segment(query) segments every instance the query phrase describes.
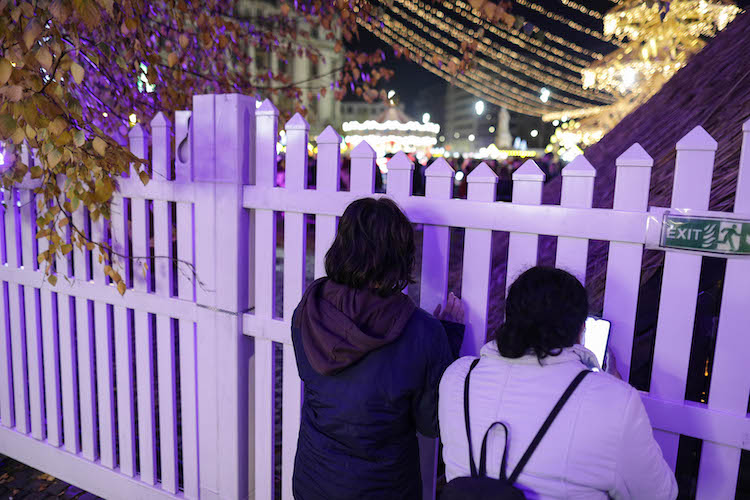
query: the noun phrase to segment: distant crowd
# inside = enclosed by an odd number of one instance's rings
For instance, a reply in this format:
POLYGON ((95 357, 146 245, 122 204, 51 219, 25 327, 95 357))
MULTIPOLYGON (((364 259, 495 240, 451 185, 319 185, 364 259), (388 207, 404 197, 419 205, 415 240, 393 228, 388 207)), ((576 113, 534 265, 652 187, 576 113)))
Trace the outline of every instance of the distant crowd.
MULTIPOLYGON (((497 191, 497 201, 511 201, 512 191, 512 175, 527 159, 509 157, 504 160, 487 160, 459 157, 457 158, 445 158, 456 172, 453 196, 457 198, 467 198, 467 176, 484 161, 498 176, 497 191)), ((439 157, 434 157, 422 164, 412 157, 415 164, 413 172, 413 195, 424 196, 426 180, 425 171, 439 157)), ((545 174, 547 183, 561 173, 562 166, 551 154, 547 154, 540 158, 534 158, 535 162, 545 174)), ((350 183, 350 158, 342 158, 340 177, 340 190, 348 190, 350 183)), ((385 192, 387 183, 387 174, 376 168, 375 192, 385 192)), ((315 157, 310 157, 308 161, 308 187, 314 186, 317 172, 315 157)), ((276 181, 276 186, 284 186, 285 180, 285 159, 282 155, 279 160, 276 181)))

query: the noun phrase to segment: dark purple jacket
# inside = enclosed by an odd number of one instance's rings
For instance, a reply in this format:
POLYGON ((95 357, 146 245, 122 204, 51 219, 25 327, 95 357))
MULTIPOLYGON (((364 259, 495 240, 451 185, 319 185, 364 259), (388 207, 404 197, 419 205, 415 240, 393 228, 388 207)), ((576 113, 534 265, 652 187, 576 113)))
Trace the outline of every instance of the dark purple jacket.
POLYGON ((463 335, 463 326, 446 322, 450 335, 446 333, 443 323, 414 305, 408 297, 402 294, 384 298, 366 290, 353 290, 322 278, 311 285, 294 314, 292 325, 292 337, 300 376, 304 383, 304 401, 293 480, 294 495, 297 500, 390 499, 421 499, 419 456, 416 433, 431 437, 438 436, 437 411, 438 384, 444 370, 456 359, 463 335))

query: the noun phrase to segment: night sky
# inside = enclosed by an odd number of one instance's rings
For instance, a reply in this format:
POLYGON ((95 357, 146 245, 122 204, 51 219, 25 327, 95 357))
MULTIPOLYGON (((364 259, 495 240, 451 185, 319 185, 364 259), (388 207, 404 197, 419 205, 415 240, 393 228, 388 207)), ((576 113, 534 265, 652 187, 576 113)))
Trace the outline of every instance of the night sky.
MULTIPOLYGON (((350 46, 366 50, 383 49, 388 57, 386 65, 395 70, 395 75, 390 81, 383 84, 383 88, 396 90, 401 102, 405 105, 408 112, 412 114, 421 111, 412 109, 411 104, 422 89, 436 85, 449 85, 443 79, 433 74, 419 65, 401 58, 396 58, 393 49, 360 27, 360 40, 350 46)), ((543 30, 561 36, 586 48, 604 53, 614 50, 617 47, 584 34, 563 24, 513 2, 512 13, 517 16, 523 16, 527 22, 531 23, 543 30)), ((534 3, 540 5, 549 11, 563 15, 584 26, 601 30, 603 25, 601 21, 579 12, 565 7, 560 0, 534 0, 534 3)), ((612 8, 616 3, 608 0, 578 0, 579 4, 603 13, 612 8)), ((736 4, 746 9, 750 6, 750 0, 738 0, 736 4)), ((349 96, 346 100, 356 100, 356 96, 349 96)))

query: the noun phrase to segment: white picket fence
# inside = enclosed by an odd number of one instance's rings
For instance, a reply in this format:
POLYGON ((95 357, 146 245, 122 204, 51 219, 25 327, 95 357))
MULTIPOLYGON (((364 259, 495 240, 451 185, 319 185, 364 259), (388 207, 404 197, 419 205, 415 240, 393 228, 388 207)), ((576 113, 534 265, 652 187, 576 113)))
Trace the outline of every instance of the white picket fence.
MULTIPOLYGON (((304 289, 306 248, 314 247, 315 277, 324 276, 324 255, 335 234, 337 219, 351 200, 374 194, 376 153, 364 142, 351 152, 351 191, 339 191, 341 137, 330 127, 319 136, 315 189, 307 189, 308 124, 297 114, 287 124, 285 187, 275 187, 278 112, 272 103, 238 95, 194 96, 192 111, 176 113, 175 179, 171 178, 172 127, 160 113, 153 121, 151 145, 139 125, 130 131, 131 151, 153 162, 153 180, 144 188, 137 179, 123 181, 109 226, 91 224, 93 238, 110 231, 118 253, 147 257, 152 237, 155 259, 144 277, 141 260, 133 260, 133 281, 122 298, 85 251, 57 261, 58 286, 46 285, 35 259, 45 243, 34 240, 35 214, 31 181, 4 193, 2 289, 0 351, 0 452, 107 498, 275 498, 289 498, 303 390, 296 370, 289 321, 304 289), (274 443, 275 344, 282 346, 282 443, 274 443), (276 318, 276 212, 283 212, 283 315, 276 318), (315 215, 314 245, 306 243, 305 214, 315 215), (274 465, 281 444, 281 490, 275 492, 274 465), (200 283, 195 284, 187 262, 194 265, 200 283)), ((591 209, 595 169, 581 156, 565 168, 561 206, 540 205, 544 175, 531 160, 513 174, 513 203, 495 202, 497 176, 484 164, 468 175, 468 199, 452 199, 453 169, 442 159, 427 168, 426 196, 411 196, 412 164, 402 152, 388 162, 387 192, 423 230, 420 306, 430 311, 447 296, 450 227, 465 228, 462 286, 468 321, 463 353, 476 353, 487 335, 492 231, 509 231, 507 282, 537 261, 538 234, 558 236, 556 263, 584 280, 589 239, 610 241, 603 315, 614 325, 611 342, 621 373, 629 373, 642 260, 649 210, 647 204, 652 160, 637 143, 618 158, 614 209, 591 209)), ((697 498, 734 499, 742 449, 750 449, 750 419, 747 414, 750 372, 744 368, 749 351, 750 258, 728 258, 708 404, 684 401, 702 257, 677 251, 666 252, 650 392, 642 396, 667 461, 675 468, 680 434, 703 440, 697 498)), ((706 211, 716 143, 699 126, 678 143, 672 207, 706 211)), ((746 123, 734 213, 750 219, 750 122, 746 123)), ((421 441, 425 499, 434 496, 435 443, 421 441)), ((79 212, 75 225, 86 228, 84 212, 79 212)))

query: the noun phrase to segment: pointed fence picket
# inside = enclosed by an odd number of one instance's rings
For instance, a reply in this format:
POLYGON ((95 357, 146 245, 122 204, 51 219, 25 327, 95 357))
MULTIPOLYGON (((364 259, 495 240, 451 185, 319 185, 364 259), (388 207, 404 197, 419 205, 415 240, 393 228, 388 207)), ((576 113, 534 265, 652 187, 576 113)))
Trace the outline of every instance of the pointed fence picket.
MULTIPOLYGON (((342 139, 332 126, 328 126, 317 138, 318 148, 316 190, 320 192, 335 193, 339 190, 341 165, 340 152, 340 146, 342 139)), ((325 256, 334 239, 337 226, 337 216, 319 214, 315 216, 315 254, 314 275, 315 279, 325 276, 325 256)))
MULTIPOLYGON (((606 278, 607 285, 604 293, 603 316, 611 322, 611 332, 609 346, 617 360, 618 369, 625 380, 629 380, 641 269, 644 245, 638 242, 611 241, 609 247, 606 278)), ((645 212, 648 207, 648 194, 653 160, 637 142, 616 159, 616 175, 614 197, 614 209, 622 211, 645 212)))
MULTIPOLYGON (((650 390, 651 395, 669 401, 684 401, 687 376, 702 260, 702 256, 675 252, 666 254, 665 258, 650 390)), ((703 210, 708 209, 715 152, 718 144, 699 125, 678 142, 672 197, 672 208, 703 210)), ((676 465, 680 434, 657 429, 654 434, 661 447, 665 458, 674 471, 676 465)))
MULTIPOLYGON (((747 411, 748 399, 750 392, 750 370, 736 368, 745 366, 750 348, 750 337, 747 333, 747 326, 750 322, 750 288, 747 283, 747 278, 750 274, 750 259, 731 259, 726 264, 724 289, 722 295, 721 312, 712 369, 708 403, 708 409, 741 415, 747 411)), ((735 498, 741 455, 741 449, 727 444, 709 441, 702 444, 696 499, 725 498, 735 498)), ((748 218, 750 214, 750 119, 743 126, 743 137, 734 207, 734 213, 748 218)))
MULTIPOLYGON (((49 284, 35 257, 48 248, 44 240, 36 241, 36 213, 40 211, 30 178, 2 193, 0 291, 0 451, 102 496, 112 498, 291 498, 293 464, 303 399, 290 333, 292 315, 305 287, 306 217, 315 217, 315 278, 325 275, 325 254, 335 236, 337 219, 353 199, 375 195, 376 152, 364 141, 351 151, 351 191, 339 191, 341 138, 331 126, 318 136, 316 189, 307 189, 308 125, 299 114, 287 122, 286 186, 276 188, 278 111, 269 100, 256 107, 254 99, 239 95, 195 96, 192 109, 174 114, 174 139, 170 119, 159 113, 150 124, 151 138, 140 124, 130 128, 130 149, 138 158, 151 159, 151 180, 145 187, 136 173, 122 179, 107 222, 79 207, 65 236, 79 231, 95 240, 111 241, 110 248, 77 248, 55 258, 56 287, 49 284), (276 213, 284 216, 283 315, 275 318, 276 213), (128 285, 123 298, 102 267, 109 260, 128 285), (281 412, 283 442, 275 443, 274 414, 281 412), (282 408, 275 409, 275 383, 281 374, 282 408), (275 459, 281 459, 281 490, 275 491, 275 459), (283 366, 274 366, 275 343, 281 345, 283 366)), ((465 229, 461 285, 468 327, 462 353, 476 355, 486 340, 491 279, 510 285, 519 272, 536 263, 539 234, 557 237, 556 263, 584 280, 590 239, 609 242, 603 316, 612 322, 611 347, 625 376, 630 372, 643 249, 663 209, 647 207, 652 160, 637 143, 618 158, 613 210, 590 208, 595 170, 582 156, 564 169, 561 206, 540 205, 544 175, 531 160, 514 173, 513 203, 495 202, 497 175, 484 163, 468 174, 468 199, 452 199, 454 171, 443 158, 426 169, 426 197, 412 195, 413 163, 401 152, 388 161, 387 192, 423 230, 422 268, 418 270, 421 306, 429 311, 446 300, 451 227, 465 229), (492 231, 510 233, 506 276, 491 276, 492 231)), ((702 440, 696 498, 734 498, 737 494, 741 450, 746 449, 750 423, 746 413, 750 374, 740 370, 748 351, 748 258, 728 256, 708 404, 684 401, 701 257, 666 249, 650 391, 641 395, 666 457, 674 467, 681 434, 702 440)), ((672 207, 709 215, 725 215, 706 211, 716 143, 699 127, 678 142, 672 207)), ((750 121, 745 124, 734 216, 750 219, 750 121)), ((435 498, 436 442, 419 440, 425 499, 435 498)), ((35 156, 22 149, 22 160, 29 166, 35 156)))
MULTIPOLYGON (((509 289, 514 280, 527 269, 536 265, 539 234, 531 233, 512 232, 509 236, 507 269, 506 278, 506 290, 509 289)), ((545 175, 533 160, 528 160, 512 174, 513 186, 512 198, 513 204, 526 205, 541 205, 543 183, 545 179, 545 175)))
MULTIPOLYGON (((427 311, 434 311, 437 305, 445 306, 448 290, 448 280, 450 249, 450 227, 427 224, 423 226, 422 257, 420 280, 420 307, 427 311)), ((452 196, 455 172, 445 159, 440 158, 425 170, 426 181, 425 197, 438 200, 450 200, 452 196)), ((436 484, 434 472, 437 466, 438 452, 438 440, 420 436, 420 460, 423 488, 423 500, 433 500, 436 496, 436 484)), ((397 181, 390 176, 391 167, 389 162, 389 185, 397 181)), ((410 189, 412 171, 408 172, 410 189)))
MULTIPOLYGON (((293 500, 291 470, 293 470, 301 415, 302 387, 297 368, 294 347, 287 341, 283 346, 282 428, 282 470, 281 499, 293 500)), ((305 213, 286 212, 284 216, 284 256, 283 317, 285 321, 290 322, 294 311, 302 296, 305 284, 306 231, 305 213)), ((286 123, 287 147, 287 157, 285 177, 285 188, 292 193, 299 193, 307 188, 308 178, 308 137, 309 125, 301 115, 296 114, 286 123)))
MULTIPOLYGON (((257 499, 273 499, 274 483, 274 435, 273 428, 275 379, 274 374, 273 341, 269 336, 255 336, 255 399, 254 403, 255 459, 255 483, 254 492, 257 499)), ((275 215, 273 210, 255 210, 255 234, 264 236, 255 238, 255 304, 254 317, 263 320, 269 320, 273 318, 276 297, 275 282, 275 256, 276 238, 275 215)), ((276 155, 276 145, 278 134, 278 111, 270 101, 266 99, 256 111, 256 161, 255 186, 267 189, 273 189, 277 170, 276 155)))
MULTIPOLYGON (((561 199, 561 207, 591 208, 593 198, 594 180, 596 172, 592 165, 581 154, 562 170, 563 181, 561 199)), ((555 263, 557 268, 564 269, 578 278, 580 282, 585 284, 588 250, 588 240, 583 238, 559 237, 557 243, 557 251, 555 263)))

